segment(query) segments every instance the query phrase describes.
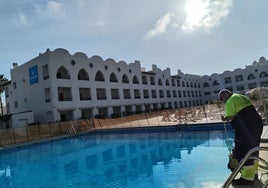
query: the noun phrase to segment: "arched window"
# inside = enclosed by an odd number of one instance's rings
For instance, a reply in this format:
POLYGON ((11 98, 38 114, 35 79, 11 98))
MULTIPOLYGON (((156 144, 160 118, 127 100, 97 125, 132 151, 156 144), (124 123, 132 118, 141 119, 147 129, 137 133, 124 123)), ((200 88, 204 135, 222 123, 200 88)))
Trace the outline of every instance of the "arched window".
POLYGON ((169 80, 167 78, 166 82, 166 86, 170 86, 169 80))
POLYGON ((255 79, 255 76, 253 74, 249 74, 247 78, 247 80, 251 80, 255 79))
POLYGON ((61 66, 57 71, 56 77, 59 79, 70 79, 70 75, 68 70, 63 66, 61 66))
POLYGON ((103 73, 100 71, 98 71, 95 76, 95 81, 100 81, 104 82, 105 81, 103 73))
POLYGON ((214 80, 212 84, 214 86, 220 85, 219 84, 217 80, 216 80, 214 80))
POLYGON ((182 87, 185 87, 185 83, 186 82, 182 81, 182 87))
POLYGON ((126 74, 124 74, 122 78, 122 83, 129 83, 129 80, 126 74))
POLYGON ((265 72, 261 72, 260 74, 260 78, 268 77, 268 74, 265 72))
POLYGON ((87 71, 85 69, 81 69, 78 74, 78 80, 89 80, 89 77, 87 71))
POLYGON ((133 84, 139 84, 139 81, 137 76, 135 75, 133 78, 133 84))
POLYGON ((191 81, 190 85, 191 89, 193 87, 193 83, 191 81))
POLYGON ((117 75, 116 77, 115 73, 111 73, 109 80, 111 82, 118 82, 117 75))
POLYGON ((158 81, 158 85, 163 85, 162 81, 159 77, 158 81))
POLYGON ((203 87, 209 87, 209 85, 206 81, 203 85, 203 87))

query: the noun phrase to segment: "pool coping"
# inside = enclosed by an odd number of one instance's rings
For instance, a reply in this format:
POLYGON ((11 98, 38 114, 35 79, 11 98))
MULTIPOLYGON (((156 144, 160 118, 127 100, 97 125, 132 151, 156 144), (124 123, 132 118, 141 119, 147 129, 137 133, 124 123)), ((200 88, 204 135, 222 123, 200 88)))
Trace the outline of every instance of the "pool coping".
MULTIPOLYGON (((103 128, 91 130, 89 134, 109 134, 126 132, 127 133, 137 133, 147 131, 153 132, 174 131, 205 131, 220 130, 224 130, 225 128, 222 122, 215 122, 211 123, 201 123, 181 124, 168 125, 146 126, 131 127, 113 128, 103 128)), ((226 129, 230 130, 231 128, 232 130, 230 123, 226 124, 226 129)))

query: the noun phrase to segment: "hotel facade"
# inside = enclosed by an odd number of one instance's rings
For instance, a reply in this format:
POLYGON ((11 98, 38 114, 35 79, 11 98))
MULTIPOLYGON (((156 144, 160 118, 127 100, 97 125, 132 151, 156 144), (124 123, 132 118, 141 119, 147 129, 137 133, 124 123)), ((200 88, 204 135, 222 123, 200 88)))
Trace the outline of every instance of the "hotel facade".
POLYGON ((186 74, 178 70, 176 75, 172 75, 169 67, 163 70, 159 69, 156 65, 152 65, 152 69, 146 72, 138 60, 128 64, 124 61, 116 62, 112 59, 103 60, 100 56, 93 56, 89 58, 86 54, 79 52, 72 55, 67 50, 59 48, 52 51, 48 49, 43 53, 31 60, 21 65, 14 63, 11 72, 11 83, 5 87, 5 92, 7 112, 11 117, 13 127, 24 126, 33 123, 43 123, 73 120, 96 117, 107 118, 116 117, 149 111, 164 109, 186 108, 206 104, 215 101, 218 91, 223 88, 227 88, 235 92, 244 93, 249 90, 261 86, 268 87, 268 61, 263 57, 243 69, 240 68, 233 71, 226 71, 220 74, 204 75, 200 75, 186 74))

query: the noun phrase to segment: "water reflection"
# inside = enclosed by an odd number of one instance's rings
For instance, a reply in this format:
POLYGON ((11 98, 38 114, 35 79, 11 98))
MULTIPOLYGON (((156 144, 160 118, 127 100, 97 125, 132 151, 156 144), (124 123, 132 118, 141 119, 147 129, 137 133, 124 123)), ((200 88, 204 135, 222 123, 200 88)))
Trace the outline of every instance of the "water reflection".
MULTIPOLYGON (((139 187, 167 187, 168 184, 175 187, 182 183, 186 188, 197 184, 192 179, 186 182, 187 177, 183 177, 192 169, 189 165, 203 165, 196 163, 202 155, 195 157, 197 154, 192 154, 195 148, 202 146, 202 148, 220 148, 227 156, 228 151, 224 143, 225 136, 223 132, 211 131, 207 131, 195 132, 166 132, 122 134, 91 135, 34 145, 14 150, 9 150, 6 152, 2 152, 0 159, 0 183, 6 187, 85 187, 139 187), (170 180, 167 185, 163 181, 170 180), (186 155, 187 157, 182 159, 182 155, 186 155)), ((200 177, 205 174, 199 174, 200 177)), ((221 158, 220 161, 225 160, 221 158)))

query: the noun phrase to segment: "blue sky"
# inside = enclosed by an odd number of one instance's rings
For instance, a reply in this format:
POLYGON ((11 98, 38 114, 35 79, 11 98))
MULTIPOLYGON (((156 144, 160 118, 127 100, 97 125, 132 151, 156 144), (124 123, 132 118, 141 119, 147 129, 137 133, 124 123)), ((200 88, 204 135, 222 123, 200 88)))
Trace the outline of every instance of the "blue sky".
POLYGON ((250 0, 142 0, 52 0, 0 0, 0 52, 1 70, 0 74, 4 74, 9 79, 13 61, 22 64, 30 60, 49 49, 63 48, 68 50, 71 54, 78 52, 84 52, 89 57, 99 55, 104 59, 111 58, 118 62, 122 60, 129 63, 139 60, 148 72, 151 68, 152 64, 156 64, 159 68, 164 69, 170 66, 172 74, 176 74, 178 69, 185 73, 204 75, 242 68, 263 56, 268 59, 268 0, 250 0))

